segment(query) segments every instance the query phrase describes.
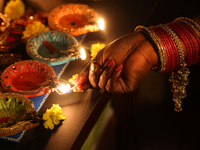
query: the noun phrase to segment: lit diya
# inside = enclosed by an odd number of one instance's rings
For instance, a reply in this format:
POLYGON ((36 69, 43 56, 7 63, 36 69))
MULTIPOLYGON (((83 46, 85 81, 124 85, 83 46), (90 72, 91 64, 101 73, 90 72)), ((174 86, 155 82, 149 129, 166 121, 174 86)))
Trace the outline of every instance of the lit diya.
POLYGON ((41 60, 49 64, 50 65, 55 66, 53 65, 58 65, 66 63, 69 61, 77 59, 80 57, 80 47, 76 39, 71 35, 61 31, 47 31, 42 33, 41 33, 34 36, 35 37, 30 38, 26 45, 26 50, 30 57, 37 60, 41 60))
POLYGON ((18 93, 27 97, 33 97, 37 96, 54 91, 54 88, 56 88, 58 84, 58 80, 55 73, 54 69, 49 65, 46 63, 42 61, 32 60, 25 60, 23 61, 17 62, 11 65, 4 70, 1 76, 1 84, 4 90, 9 93, 18 93))
POLYGON ((35 110, 33 103, 31 100, 19 94, 15 93, 2 93, 0 96, 0 137, 13 135, 22 131, 30 129, 38 125, 39 125, 40 120, 41 120, 39 116, 35 110))
POLYGON ((67 4, 61 5, 53 9, 50 13, 48 19, 48 23, 51 29, 56 30, 63 31, 70 34, 74 36, 78 36, 89 32, 95 32, 100 30, 98 23, 99 20, 97 12, 92 8, 85 4, 79 4, 69 3, 71 4, 67 4))

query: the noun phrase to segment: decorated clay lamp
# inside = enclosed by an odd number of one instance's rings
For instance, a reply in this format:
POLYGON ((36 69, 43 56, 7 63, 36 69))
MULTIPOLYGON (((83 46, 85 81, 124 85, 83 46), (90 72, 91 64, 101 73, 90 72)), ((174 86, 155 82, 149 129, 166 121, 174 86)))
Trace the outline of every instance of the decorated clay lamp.
POLYGON ((5 52, 9 52, 10 49, 13 49, 17 47, 15 46, 21 43, 21 41, 22 29, 20 28, 14 28, 10 26, 10 19, 5 15, 0 13, 0 51, 5 52))
POLYGON ((40 60, 45 62, 52 66, 64 64, 70 61, 80 58, 81 53, 80 52, 81 47, 79 45, 78 41, 71 35, 67 33, 60 31, 47 31, 42 33, 41 33, 34 36, 35 37, 30 38, 26 45, 26 49, 29 56, 36 60, 40 60))
POLYGON ((0 96, 0 137, 13 135, 18 133, 24 130, 27 130, 39 125, 40 120, 41 120, 39 116, 35 110, 33 102, 29 99, 19 94, 15 93, 2 93, 0 96))
POLYGON ((85 4, 79 4, 69 3, 71 4, 67 4, 61 5, 53 9, 50 13, 48 19, 48 23, 51 29, 61 31, 63 31, 70 34, 74 36, 77 36, 88 33, 89 32, 95 32, 100 30, 103 28, 100 28, 98 22, 100 18, 98 16, 97 12, 92 8, 85 4))
POLYGON ((7 16, 1 13, 0 14, 0 31, 3 32, 10 26, 10 20, 11 19, 7 18, 7 16))
POLYGON ((58 80, 56 76, 55 72, 51 66, 46 63, 42 61, 30 60, 26 60, 18 62, 17 62, 11 65, 4 70, 1 76, 1 84, 4 90, 9 93, 17 93, 23 95, 27 97, 32 97, 39 96, 43 94, 52 92, 56 88, 58 84, 58 80))
POLYGON ((11 65, 4 70, 1 76, 1 84, 4 91, 8 93, 17 93, 22 95, 26 97, 34 97, 39 96, 46 93, 56 92, 59 94, 65 94, 67 93, 75 87, 69 83, 60 83, 56 75, 54 70, 51 66, 46 63, 42 61, 32 60, 25 60, 23 61, 17 62, 11 65))

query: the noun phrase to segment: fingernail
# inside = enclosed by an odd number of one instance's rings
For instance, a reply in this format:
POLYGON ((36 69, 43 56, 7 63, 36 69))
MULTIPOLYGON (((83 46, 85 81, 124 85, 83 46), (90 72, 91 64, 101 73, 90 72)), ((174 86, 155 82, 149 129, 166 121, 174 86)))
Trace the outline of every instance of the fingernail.
POLYGON ((116 72, 122 69, 123 65, 121 64, 115 68, 115 70, 116 72))
POLYGON ((80 85, 79 84, 76 88, 77 91, 81 91, 82 90, 82 86, 80 85))
POLYGON ((105 65, 108 67, 112 66, 113 62, 113 59, 111 58, 109 58, 108 63, 105 65))
POLYGON ((98 71, 97 70, 97 64, 96 66, 95 62, 91 62, 90 69, 92 72, 98 71))

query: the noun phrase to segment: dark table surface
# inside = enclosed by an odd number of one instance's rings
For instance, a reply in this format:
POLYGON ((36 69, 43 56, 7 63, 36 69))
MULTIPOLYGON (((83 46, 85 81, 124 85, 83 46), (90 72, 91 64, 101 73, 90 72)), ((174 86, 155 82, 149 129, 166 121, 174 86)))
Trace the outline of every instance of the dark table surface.
MULTIPOLYGON (((34 150, 38 149, 55 150, 80 149, 83 143, 110 97, 110 94, 92 90, 90 89, 80 93, 71 93, 64 95, 59 95, 56 93, 51 93, 39 112, 42 113, 53 104, 59 104, 62 108, 67 117, 65 121, 63 121, 61 125, 57 126, 54 130, 47 130, 41 125, 27 131, 22 139, 19 143, 15 143, 3 141, 0 141, 0 150, 23 150, 21 149, 34 150)), ((132 32, 137 25, 143 25, 147 26, 170 22, 177 17, 184 16, 189 17, 197 14, 197 10, 191 9, 190 14, 184 10, 195 7, 195 3, 191 0, 190 3, 191 7, 188 8, 187 3, 182 2, 183 5, 179 5, 178 1, 174 1, 162 2, 158 0, 134 0, 130 1, 122 0, 110 0, 94 1, 90 0, 78 1, 71 1, 59 0, 55 1, 43 0, 44 1, 36 0, 34 1, 30 0, 25 1, 27 6, 30 6, 36 9, 48 12, 55 7, 61 4, 70 2, 85 3, 93 7, 104 20, 105 22, 105 30, 94 33, 88 33, 83 43, 86 47, 98 42, 106 44, 127 33, 132 32)), ((70 63, 61 77, 64 79, 69 79, 74 74, 79 73, 84 66, 89 62, 89 57, 86 61, 76 60, 70 63)))

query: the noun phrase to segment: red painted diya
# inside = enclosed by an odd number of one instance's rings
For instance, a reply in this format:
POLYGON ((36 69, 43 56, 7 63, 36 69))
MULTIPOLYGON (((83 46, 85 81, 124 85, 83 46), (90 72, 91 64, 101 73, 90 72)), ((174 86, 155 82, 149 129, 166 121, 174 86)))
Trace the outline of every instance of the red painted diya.
POLYGON ((61 5, 52 10, 49 15, 48 19, 48 23, 51 29, 56 30, 63 31, 70 34, 74 36, 76 36, 90 32, 95 32, 100 30, 98 26, 98 15, 96 11, 85 4, 77 4, 69 3, 71 4, 67 4, 61 5))
POLYGON ((26 97, 33 97, 52 92, 56 87, 58 83, 58 80, 56 76, 55 72, 51 66, 46 63, 42 61, 32 60, 24 60, 26 61, 21 61, 13 64, 6 68, 2 74, 1 77, 1 84, 3 88, 6 92, 18 93, 25 96, 26 97))

